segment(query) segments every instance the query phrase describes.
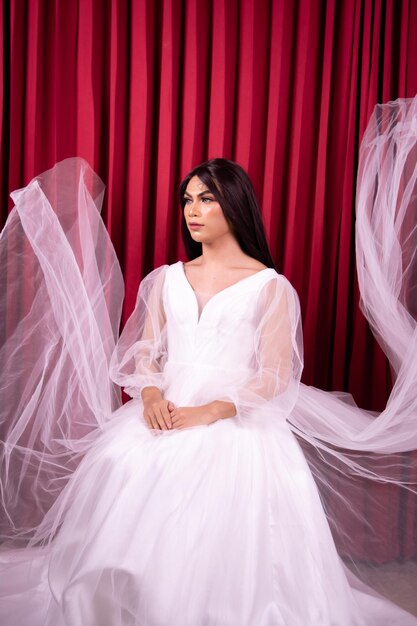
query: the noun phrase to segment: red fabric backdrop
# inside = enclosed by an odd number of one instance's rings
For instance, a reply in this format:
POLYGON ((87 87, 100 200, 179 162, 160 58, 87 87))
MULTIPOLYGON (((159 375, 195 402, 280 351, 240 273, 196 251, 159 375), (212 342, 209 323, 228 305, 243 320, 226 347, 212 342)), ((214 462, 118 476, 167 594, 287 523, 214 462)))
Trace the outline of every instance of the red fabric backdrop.
POLYGON ((131 310, 140 278, 155 266, 182 257, 176 189, 182 175, 200 161, 213 156, 233 157, 250 172, 262 204, 268 236, 278 266, 294 284, 301 298, 305 336, 305 382, 325 388, 350 389, 361 406, 383 408, 390 384, 389 371, 358 310, 354 257, 354 189, 359 141, 374 103, 417 93, 417 0, 303 0, 291 2, 284 0, 14 0, 4 2, 1 15, 3 36, 0 114, 2 144, 0 162, 3 220, 6 216, 8 193, 63 158, 76 155, 86 158, 107 184, 105 219, 123 267, 127 287, 126 314, 131 310))
POLYGON ((417 94, 417 0, 54 0, 4 0, 0 14, 3 44, 0 50, 1 197, 3 222, 11 205, 7 194, 63 158, 76 155, 84 157, 107 184, 104 217, 126 276, 126 315, 132 308, 139 281, 152 267, 184 257, 179 231, 180 216, 176 193, 179 180, 191 167, 211 156, 233 157, 249 171, 261 202, 271 249, 278 266, 295 286, 301 298, 305 341, 305 382, 327 389, 349 389, 361 407, 383 409, 390 386, 390 371, 358 308, 354 250, 354 211, 355 177, 360 139, 375 103, 417 94))

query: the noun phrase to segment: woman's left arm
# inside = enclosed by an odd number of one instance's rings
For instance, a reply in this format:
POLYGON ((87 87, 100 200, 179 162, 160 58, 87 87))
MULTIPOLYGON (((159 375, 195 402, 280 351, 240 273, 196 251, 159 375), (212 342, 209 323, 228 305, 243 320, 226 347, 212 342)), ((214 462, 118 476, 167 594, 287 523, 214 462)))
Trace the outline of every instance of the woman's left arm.
POLYGON ((199 425, 208 425, 218 420, 236 416, 236 408, 233 402, 217 400, 200 406, 192 407, 176 407, 170 411, 171 417, 172 427, 179 429, 199 425))
MULTIPOLYGON (((263 287, 258 300, 258 324, 255 332, 254 349, 254 374, 239 387, 232 389, 227 398, 235 404, 237 411, 237 419, 243 422, 256 420, 263 415, 262 407, 273 405, 273 414, 276 418, 286 419, 294 407, 298 393, 303 364, 303 352, 300 308, 297 294, 287 279, 281 275, 277 275, 263 287)), ((272 413, 268 408, 268 415, 272 413)))

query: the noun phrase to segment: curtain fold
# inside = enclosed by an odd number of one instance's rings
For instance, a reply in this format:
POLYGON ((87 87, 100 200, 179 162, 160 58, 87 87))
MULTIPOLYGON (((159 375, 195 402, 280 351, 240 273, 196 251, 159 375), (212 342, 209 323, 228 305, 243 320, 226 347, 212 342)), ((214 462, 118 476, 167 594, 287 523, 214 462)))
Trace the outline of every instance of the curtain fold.
MULTIPOLYGON (((153 267, 183 258, 177 188, 182 176, 199 162, 218 155, 235 159, 248 170, 261 201, 269 242, 279 270, 287 276, 299 293, 304 323, 305 361, 304 382, 321 388, 351 391, 360 406, 377 410, 384 408, 392 384, 388 364, 360 312, 354 253, 355 185, 359 143, 375 103, 417 94, 417 0, 298 0, 71 0, 6 0, 1 7, 0 132, 1 216, 3 223, 12 204, 7 195, 67 156, 83 156, 106 183, 104 218, 121 263, 126 283, 125 316, 132 310, 139 282, 153 267)), ((398 524, 415 525, 416 514, 411 498, 398 524)), ((409 556, 415 549, 408 538, 401 550, 409 556)))

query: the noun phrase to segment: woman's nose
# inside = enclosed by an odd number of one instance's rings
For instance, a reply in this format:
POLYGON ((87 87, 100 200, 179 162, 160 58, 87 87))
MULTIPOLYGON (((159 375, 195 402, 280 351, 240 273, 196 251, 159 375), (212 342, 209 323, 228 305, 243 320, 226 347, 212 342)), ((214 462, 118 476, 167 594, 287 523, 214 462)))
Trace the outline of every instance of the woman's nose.
POLYGON ((194 201, 189 204, 189 209, 190 215, 197 215, 198 211, 198 205, 196 201, 194 201))

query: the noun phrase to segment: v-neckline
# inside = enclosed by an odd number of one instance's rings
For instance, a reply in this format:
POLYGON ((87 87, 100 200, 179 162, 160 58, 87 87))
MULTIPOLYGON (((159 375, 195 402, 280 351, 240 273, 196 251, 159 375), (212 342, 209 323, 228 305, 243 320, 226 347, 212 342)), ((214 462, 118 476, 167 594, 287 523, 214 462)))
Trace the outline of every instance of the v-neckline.
POLYGON ((271 271, 276 271, 271 268, 267 267, 241 279, 224 288, 213 294, 203 308, 200 315, 198 309, 199 309, 197 300, 196 293, 187 276, 185 270, 184 263, 181 261, 178 262, 181 272, 181 273, 188 288, 192 295, 196 310, 197 310, 197 324, 198 326, 203 316, 206 309, 211 303, 214 300, 221 295, 228 292, 234 288, 242 283, 254 278, 260 274, 271 271))

